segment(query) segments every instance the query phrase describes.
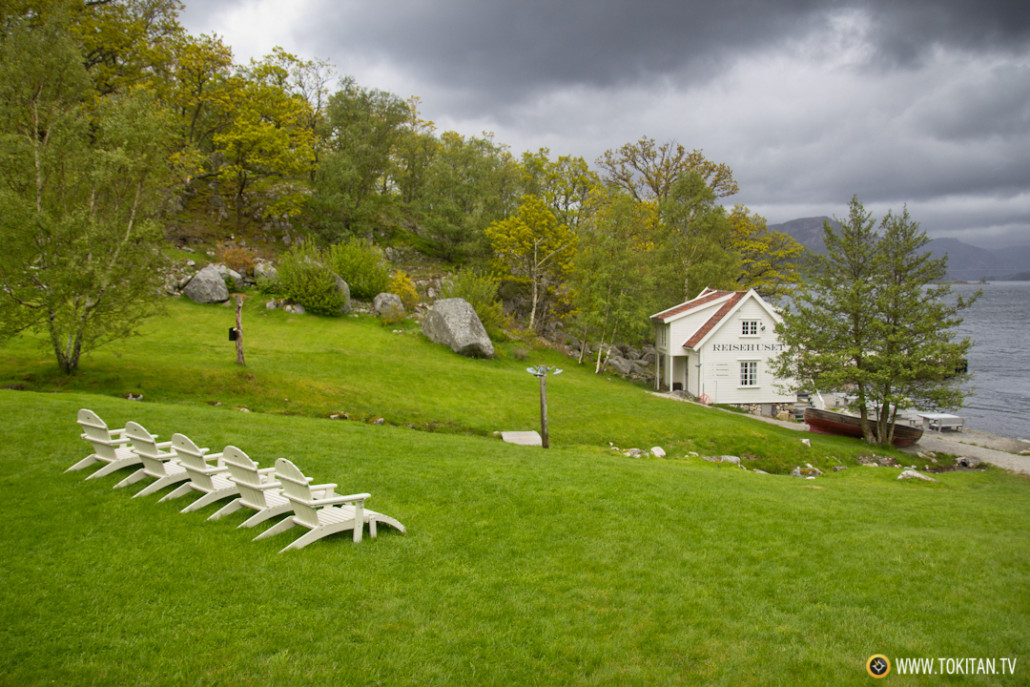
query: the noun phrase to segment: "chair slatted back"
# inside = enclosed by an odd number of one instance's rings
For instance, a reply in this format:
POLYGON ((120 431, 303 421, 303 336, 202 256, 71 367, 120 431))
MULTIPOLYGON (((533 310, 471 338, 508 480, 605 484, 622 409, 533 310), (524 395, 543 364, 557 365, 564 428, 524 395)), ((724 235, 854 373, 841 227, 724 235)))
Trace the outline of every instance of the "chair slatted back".
POLYGON ((264 510, 267 506, 266 491, 258 487, 262 484, 262 478, 257 463, 250 458, 247 454, 235 446, 230 445, 225 447, 222 454, 222 462, 228 467, 231 481, 235 483, 239 489, 240 499, 243 504, 255 510, 264 510))
POLYGON ((172 446, 177 458, 184 468, 193 484, 205 491, 212 491, 215 487, 210 473, 209 475, 210 466, 204 458, 204 452, 200 450, 193 441, 183 434, 177 433, 172 436, 172 446))
POLYGON ((160 450, 157 445, 156 437, 139 424, 130 420, 125 426, 125 436, 129 439, 132 452, 139 456, 147 474, 158 477, 166 475, 166 471, 164 463, 175 456, 173 454, 160 450))
POLYGON ((295 515, 300 522, 310 527, 315 527, 319 526, 318 510, 309 504, 313 499, 309 481, 301 471, 289 459, 281 458, 275 462, 276 478, 282 485, 284 494, 290 501, 293 507, 295 515))
POLYGON ((99 457, 107 461, 113 461, 118 459, 116 452, 119 442, 114 439, 111 432, 105 422, 95 413, 88 409, 79 409, 77 416, 77 422, 83 430, 82 437, 93 446, 94 453, 99 457))

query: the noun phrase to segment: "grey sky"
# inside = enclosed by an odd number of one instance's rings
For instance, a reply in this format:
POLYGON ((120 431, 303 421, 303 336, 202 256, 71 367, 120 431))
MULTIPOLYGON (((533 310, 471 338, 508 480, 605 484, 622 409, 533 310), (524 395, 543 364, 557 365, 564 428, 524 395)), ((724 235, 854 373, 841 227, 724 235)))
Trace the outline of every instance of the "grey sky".
POLYGON ((188 0, 181 20, 192 33, 218 33, 232 46, 238 62, 265 55, 277 44, 304 58, 323 58, 364 86, 422 98, 422 114, 439 128, 474 136, 489 130, 516 154, 548 146, 553 156, 574 153, 592 163, 603 152, 644 136, 703 149, 708 158, 731 165, 742 191, 728 201, 744 203, 774 223, 812 215, 844 215, 853 194, 878 216, 906 205, 930 236, 949 236, 987 247, 1030 243, 1030 5, 1026 2, 927 0, 814 1, 528 0, 513 2, 394 0, 388 3, 346 0, 188 0))

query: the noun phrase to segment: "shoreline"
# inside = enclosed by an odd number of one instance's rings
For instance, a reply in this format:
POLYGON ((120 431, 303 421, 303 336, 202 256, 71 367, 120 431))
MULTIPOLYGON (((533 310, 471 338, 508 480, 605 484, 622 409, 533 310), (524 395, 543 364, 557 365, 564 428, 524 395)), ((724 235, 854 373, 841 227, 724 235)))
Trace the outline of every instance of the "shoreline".
POLYGON ((926 431, 921 439, 913 446, 901 450, 914 455, 927 450, 942 453, 972 457, 1002 468, 1022 474, 1030 475, 1030 441, 995 435, 978 430, 966 429, 960 432, 948 432, 926 431))
MULTIPOLYGON (((966 427, 961 431, 938 431, 926 430, 920 440, 910 447, 898 449, 911 455, 917 455, 922 452, 930 451, 974 458, 1017 473, 1030 475, 1030 440, 1002 436, 966 427)), ((809 433, 806 423, 786 421, 755 415, 739 415, 800 432, 809 433)), ((671 394, 651 391, 653 395, 683 402, 698 404, 694 401, 671 394)), ((704 406, 723 412, 733 412, 724 409, 711 406, 704 406)))

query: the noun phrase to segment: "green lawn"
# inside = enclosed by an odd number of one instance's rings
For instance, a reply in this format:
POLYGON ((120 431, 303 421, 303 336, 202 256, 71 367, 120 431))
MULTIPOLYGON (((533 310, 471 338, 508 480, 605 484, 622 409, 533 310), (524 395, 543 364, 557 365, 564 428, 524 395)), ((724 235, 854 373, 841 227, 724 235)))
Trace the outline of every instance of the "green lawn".
POLYGON ((496 360, 467 360, 423 339, 412 322, 398 335, 367 317, 333 319, 269 312, 254 298, 244 314, 248 367, 239 369, 226 333, 234 318, 230 308, 175 302, 137 336, 88 356, 79 375, 62 377, 37 338, 20 338, 0 348, 0 385, 22 390, 0 390, 0 542, 0 685, 71 684, 695 685, 792 685, 869 684, 864 661, 875 652, 894 658, 1017 658, 1015 676, 888 677, 890 684, 1030 684, 1030 480, 998 471, 942 474, 938 484, 898 482, 898 470, 854 465, 867 448, 853 440, 799 434, 735 414, 657 398, 639 386, 597 375, 552 352, 535 350, 524 359, 516 344, 502 344, 496 360), (177 513, 191 498, 166 503, 111 488, 126 472, 90 482, 63 470, 89 452, 74 421, 80 407, 93 408, 114 427, 133 419, 164 438, 179 430, 213 451, 234 443, 264 465, 286 456, 319 482, 337 482, 342 493, 371 492, 369 507, 397 518, 409 528, 405 536, 388 529, 355 545, 345 533, 279 556, 292 533, 259 542, 236 527, 247 513, 205 522, 218 505, 190 514, 177 513), (537 428, 537 382, 524 368, 544 362, 567 369, 550 383, 552 446, 549 451, 506 445, 490 435, 496 430, 537 428), (688 452, 743 455, 748 466, 784 471, 804 463, 851 466, 813 481, 755 473, 686 456, 688 452), (622 447, 663 445, 669 459, 631 459, 610 451, 608 441, 622 447), (326 420, 332 412, 347 412, 352 422, 326 420), (118 397, 142 392, 143 403, 118 397))
POLYGON ((869 452, 859 441, 812 435, 812 449, 801 449, 800 434, 714 409, 654 397, 644 388, 616 378, 593 375, 593 365, 577 366, 573 360, 548 350, 532 350, 526 358, 522 344, 500 344, 497 360, 466 359, 422 337, 415 322, 405 322, 403 334, 394 333, 370 317, 325 318, 266 310, 259 297, 249 300, 244 319, 247 368, 238 367, 227 330, 235 322, 232 308, 171 301, 166 315, 147 322, 140 336, 116 342, 86 357, 78 374, 67 378, 58 371, 41 338, 23 337, 0 348, 0 387, 87 392, 123 397, 130 392, 143 394, 145 403, 217 404, 264 413, 324 417, 341 411, 360 421, 383 417, 387 424, 454 433, 487 435, 500 430, 539 429, 538 380, 526 372, 526 367, 542 363, 563 368, 565 373, 548 381, 551 445, 605 447, 611 442, 623 448, 662 446, 670 456, 681 457, 691 451, 706 455, 732 454, 746 457, 748 465, 785 473, 806 461, 826 468, 869 452))
MULTIPOLYGON (((0 391, 0 513, 4 527, 0 608, 0 684, 382 684, 387 685, 656 684, 789 685, 869 684, 863 662, 875 652, 894 657, 1018 657, 1016 676, 954 679, 953 684, 1027 684, 1030 674, 1030 483, 1000 471, 941 474, 939 484, 897 482, 895 469, 853 468, 813 482, 737 470, 697 460, 635 460, 583 446, 544 451, 506 445, 493 439, 182 404, 131 402, 97 395, 0 391), (233 442, 263 464, 288 456, 317 480, 339 482, 341 491, 373 493, 368 506, 401 519, 409 533, 389 531, 355 545, 345 533, 279 556, 290 534, 257 543, 236 527, 245 513, 206 523, 215 506, 187 515, 176 512, 188 501, 157 503, 157 497, 129 498, 142 484, 115 491, 119 475, 88 481, 63 469, 88 452, 73 420, 79 407, 90 407, 116 427, 132 418, 165 438, 179 430, 214 450, 233 442)), ((894 676, 889 684, 941 684, 941 679, 894 676)))

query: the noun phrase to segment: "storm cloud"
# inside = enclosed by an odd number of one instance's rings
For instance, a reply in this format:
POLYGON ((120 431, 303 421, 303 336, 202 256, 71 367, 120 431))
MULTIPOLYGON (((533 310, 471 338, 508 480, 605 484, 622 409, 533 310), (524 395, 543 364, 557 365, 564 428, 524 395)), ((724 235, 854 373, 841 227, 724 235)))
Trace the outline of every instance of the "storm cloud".
POLYGON ((232 46, 239 61, 262 56, 277 44, 305 58, 324 58, 363 85, 422 98, 422 115, 443 129, 476 136, 488 130, 517 154, 547 146, 553 155, 574 154, 592 162, 603 152, 644 136, 703 149, 708 158, 731 165, 742 190, 728 201, 744 203, 774 223, 805 216, 845 214, 848 200, 855 194, 877 215, 906 205, 931 236, 951 236, 983 247, 1030 242, 1030 7, 1025 2, 891 1, 842 2, 737 0, 698 2, 584 0, 484 3, 471 0, 398 0, 383 5, 353 0, 187 0, 182 23, 193 33, 218 33, 232 46))

